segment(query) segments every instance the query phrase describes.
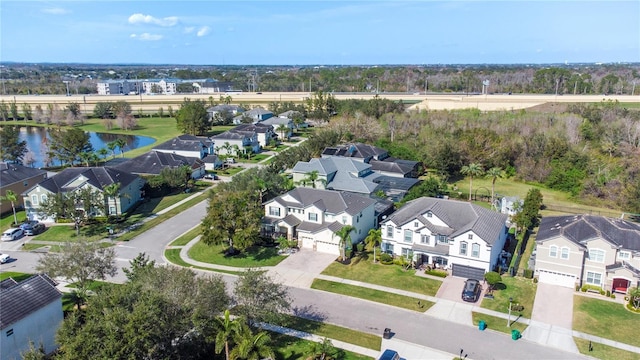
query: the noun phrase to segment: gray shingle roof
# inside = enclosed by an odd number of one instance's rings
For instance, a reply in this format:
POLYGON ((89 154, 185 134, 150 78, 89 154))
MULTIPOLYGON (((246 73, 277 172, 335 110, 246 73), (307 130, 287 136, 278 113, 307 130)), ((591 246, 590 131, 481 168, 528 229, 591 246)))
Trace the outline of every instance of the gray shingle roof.
POLYGON ((387 156, 388 151, 384 149, 376 147, 372 145, 361 143, 355 143, 351 144, 347 144, 334 147, 329 147, 324 150, 322 154, 326 155, 348 157, 352 157, 356 158, 367 159, 374 157, 382 156, 383 157, 387 156))
POLYGON ((314 205, 332 214, 337 214, 343 212, 353 215, 357 214, 369 206, 375 204, 375 200, 364 196, 347 193, 341 193, 336 191, 299 187, 287 193, 297 201, 294 204, 283 200, 283 194, 273 200, 286 206, 290 206, 304 208, 314 205))
POLYGON ((26 317, 30 314, 55 301, 60 301, 60 310, 62 313, 62 302, 59 300, 63 295, 56 289, 53 281, 45 275, 35 275, 8 288, 0 288, 0 329, 4 329, 8 326, 26 317))
POLYGON ((207 108, 207 112, 220 112, 224 111, 231 112, 244 112, 244 108, 238 105, 225 104, 222 104, 207 108))
POLYGON ((154 147, 153 149, 177 151, 195 151, 199 152, 210 144, 210 140, 207 138, 200 137, 184 134, 186 135, 181 135, 169 140, 154 147))
POLYGON ((355 176, 350 173, 339 171, 327 185, 326 188, 341 191, 345 191, 352 192, 369 195, 375 192, 379 188, 378 184, 372 181, 363 178, 359 178, 355 176))
POLYGON ((381 171, 400 174, 404 175, 409 174, 414 170, 414 166, 397 162, 380 161, 376 160, 371 160, 369 163, 373 171, 381 171))
POLYGON ((271 125, 261 123, 258 123, 254 124, 241 124, 235 127, 233 130, 242 132, 247 132, 266 133, 270 131, 273 131, 273 126, 271 125))
POLYGON ((549 239, 559 236, 563 236, 573 242, 583 247, 590 240, 601 238, 620 248, 635 251, 640 251, 640 224, 627 221, 620 219, 608 218, 603 216, 587 215, 571 215, 567 216, 562 216, 546 217, 542 218, 536 241, 542 242, 549 239))
POLYGON ((15 183, 21 182, 28 179, 36 177, 46 178, 47 172, 43 170, 27 167, 20 165, 3 162, 0 162, 0 183, 2 187, 5 187, 15 183))
POLYGON ((87 178, 87 182, 98 189, 103 190, 105 186, 115 183, 120 183, 123 188, 139 178, 139 176, 111 167, 77 167, 72 168, 67 168, 50 178, 49 178, 37 184, 54 193, 64 193, 74 190, 76 186, 70 186, 68 184, 80 176, 87 178))
POLYGON ((383 223, 391 222, 397 226, 401 226, 411 221, 420 219, 423 222, 429 219, 423 216, 423 215, 430 211, 437 217, 443 221, 452 231, 449 236, 454 237, 459 235, 468 231, 472 231, 479 236, 491 246, 500 237, 500 233, 504 230, 507 215, 496 212, 467 202, 453 200, 423 197, 408 202, 404 206, 394 213, 389 216, 383 223))
POLYGON ((626 269, 633 273, 636 277, 640 277, 640 270, 634 267, 625 261, 621 262, 617 262, 613 264, 607 265, 606 268, 607 271, 613 271, 619 269, 626 269))
POLYGON ((157 151, 152 150, 144 154, 131 159, 123 163, 116 165, 114 168, 136 174, 159 174, 163 168, 175 168, 185 165, 193 168, 194 164, 196 167, 201 166, 202 162, 201 160, 197 158, 187 157, 176 154, 157 151))

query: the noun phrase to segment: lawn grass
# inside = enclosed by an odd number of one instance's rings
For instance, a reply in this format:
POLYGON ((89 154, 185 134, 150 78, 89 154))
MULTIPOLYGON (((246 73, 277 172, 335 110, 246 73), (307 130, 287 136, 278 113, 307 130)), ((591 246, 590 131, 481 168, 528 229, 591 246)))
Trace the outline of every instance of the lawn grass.
POLYGON ((20 282, 32 276, 32 274, 23 273, 19 272, 15 272, 3 271, 4 272, 0 272, 0 281, 4 280, 8 278, 13 278, 16 282, 20 282))
POLYGON ((311 288, 315 289, 344 295, 363 299, 406 309, 419 312, 425 312, 435 303, 425 300, 373 289, 367 288, 319 279, 314 279, 311 288))
POLYGON ((31 251, 42 248, 47 246, 49 245, 43 244, 35 244, 27 242, 27 243, 24 244, 22 248, 23 251, 31 251))
POLYGON ((493 291, 494 299, 484 298, 481 304, 482 308, 488 309, 504 313, 508 313, 509 307, 509 297, 513 298, 513 303, 522 305, 524 308, 522 312, 512 312, 512 314, 521 315, 526 318, 531 318, 533 304, 537 288, 537 284, 530 279, 528 279, 521 277, 511 277, 502 275, 502 283, 506 286, 504 289, 498 284, 498 290, 493 291))
POLYGON ((299 317, 296 316, 286 315, 284 325, 286 327, 329 338, 370 349, 376 350, 380 350, 382 341, 381 336, 362 332, 339 326, 299 317))
MULTIPOLYGON (((270 344, 275 350, 276 360, 305 359, 312 355, 311 349, 313 345, 311 341, 273 332, 269 333, 271 340, 270 344)), ((372 359, 370 357, 341 349, 339 359, 348 360, 361 360, 372 359)))
POLYGON ((200 261, 212 264, 244 268, 260 267, 267 266, 275 266, 287 257, 276 254, 279 248, 273 247, 268 247, 254 246, 246 250, 235 256, 225 256, 224 252, 228 247, 225 245, 208 245, 199 240, 189 251, 189 257, 194 260, 200 261))
POLYGON ((180 249, 167 249, 164 254, 166 259, 170 262, 176 265, 189 268, 203 270, 211 271, 228 274, 235 275, 239 275, 243 272, 238 272, 222 270, 207 268, 193 265, 186 262, 180 257, 180 249))
POLYGON ((269 157, 271 155, 263 154, 255 154, 257 155, 253 155, 250 160, 246 159, 238 159, 238 162, 241 163, 258 163, 263 160, 269 157))
POLYGON ((107 224, 93 224, 80 227, 80 235, 77 235, 74 225, 63 225, 48 226, 46 231, 34 237, 33 240, 63 242, 71 242, 79 240, 94 241, 100 240, 108 236, 106 229, 107 224))
POLYGON ((414 292, 420 294, 435 296, 442 282, 438 280, 416 276, 414 270, 404 271, 400 266, 394 265, 383 265, 379 263, 373 264, 371 260, 365 259, 360 260, 356 259, 352 259, 351 265, 344 265, 338 262, 334 262, 325 269, 321 274, 332 276, 368 283, 414 292))
POLYGON ((577 338, 574 337, 574 340, 580 352, 580 353, 596 358, 606 360, 612 359, 621 360, 634 360, 639 359, 640 355, 636 353, 609 346, 604 344, 596 343, 591 343, 592 347, 592 351, 589 351, 589 345, 590 341, 585 339, 577 338))
POLYGON ((176 239, 171 243, 170 242, 170 246, 183 246, 187 244, 195 238, 201 234, 201 229, 200 225, 199 225, 188 231, 176 239))
MULTIPOLYGON (((0 219, 0 230, 3 231, 9 228, 10 228, 14 221, 13 211, 11 210, 3 215, 0 219)), ((24 210, 17 210, 16 208, 16 217, 18 221, 18 223, 23 223, 26 219, 26 214, 24 210)))
POLYGON ((239 166, 231 166, 219 171, 219 173, 218 174, 222 176, 232 176, 244 170, 246 168, 239 166))
POLYGON ((640 324, 640 314, 635 314, 626 310, 622 304, 613 302, 590 298, 582 296, 574 296, 573 329, 574 330, 590 334, 636 346, 640 346, 640 339, 637 335, 638 324, 640 324))
POLYGON ((489 329, 505 333, 510 334, 512 330, 517 330, 521 333, 526 329, 528 325, 518 322, 513 322, 517 317, 512 317, 511 321, 512 321, 511 327, 507 327, 507 319, 505 319, 485 314, 484 313, 472 312, 472 318, 474 326, 478 326, 480 320, 484 320, 487 325, 487 329, 489 329))

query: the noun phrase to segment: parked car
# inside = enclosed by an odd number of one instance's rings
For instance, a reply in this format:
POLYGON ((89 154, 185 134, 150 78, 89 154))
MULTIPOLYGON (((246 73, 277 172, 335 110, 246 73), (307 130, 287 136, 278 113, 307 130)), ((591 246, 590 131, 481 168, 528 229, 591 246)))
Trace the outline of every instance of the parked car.
POLYGON ((205 176, 204 174, 204 179, 214 180, 218 180, 220 178, 217 175, 213 174, 206 174, 205 176))
POLYGON ((21 224, 20 224, 19 228, 26 230, 26 228, 30 227, 40 222, 36 221, 37 220, 26 220, 26 221, 21 224))
POLYGON ((398 352, 395 351, 390 349, 386 349, 379 358, 379 360, 399 360, 401 359, 398 353, 398 352))
POLYGON ((10 241, 18 239, 24 235, 24 231, 22 229, 18 228, 10 228, 3 232, 1 236, 1 240, 4 241, 10 241))
POLYGON ((473 279, 469 279, 465 281, 464 287, 462 293, 462 300, 469 302, 476 302, 478 299, 482 290, 481 286, 478 280, 473 279))
POLYGON ((3 264, 9 261, 10 260, 10 256, 7 254, 0 254, 0 264, 3 264))
POLYGON ((23 229, 25 235, 28 236, 32 236, 37 235, 43 232, 46 228, 44 224, 39 222, 34 225, 25 226, 23 229))

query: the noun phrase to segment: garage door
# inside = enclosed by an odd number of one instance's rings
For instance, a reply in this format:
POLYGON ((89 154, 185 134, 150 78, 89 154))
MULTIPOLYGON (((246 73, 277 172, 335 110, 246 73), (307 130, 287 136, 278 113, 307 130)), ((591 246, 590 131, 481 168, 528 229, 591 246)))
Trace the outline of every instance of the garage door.
POLYGON ((573 288, 576 282, 576 278, 574 275, 563 273, 546 270, 540 269, 539 272, 539 282, 567 287, 573 288))
POLYGON ((300 240, 303 248, 312 249, 313 249, 313 245, 314 241, 313 238, 302 237, 298 240, 300 240))
POLYGON ((317 241, 316 244, 316 251, 331 254, 338 255, 340 254, 338 245, 336 244, 325 242, 317 241))
POLYGON ((485 270, 481 268, 478 268, 456 264, 452 264, 452 275, 454 276, 461 277, 469 279, 483 280, 484 278, 485 270))

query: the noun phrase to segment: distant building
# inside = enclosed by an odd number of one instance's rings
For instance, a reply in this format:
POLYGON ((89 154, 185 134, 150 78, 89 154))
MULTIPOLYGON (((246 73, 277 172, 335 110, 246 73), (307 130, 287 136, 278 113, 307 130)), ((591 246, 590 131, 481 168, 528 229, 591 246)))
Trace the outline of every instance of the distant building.
POLYGON ((97 83, 97 91, 98 95, 117 95, 140 94, 174 94, 178 92, 178 85, 183 84, 190 84, 192 87, 190 93, 210 94, 217 93, 222 93, 232 88, 232 84, 228 82, 220 82, 214 79, 188 79, 162 78, 164 79, 104 80, 97 83))

